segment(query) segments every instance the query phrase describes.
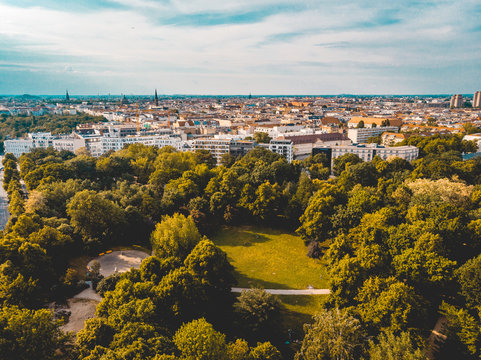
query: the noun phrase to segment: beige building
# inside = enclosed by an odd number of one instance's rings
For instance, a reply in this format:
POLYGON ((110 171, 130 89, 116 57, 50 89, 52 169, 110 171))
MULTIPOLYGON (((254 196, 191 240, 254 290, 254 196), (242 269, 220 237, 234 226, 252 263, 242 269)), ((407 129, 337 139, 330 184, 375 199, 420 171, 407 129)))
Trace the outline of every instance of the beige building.
POLYGON ((357 128, 360 122, 364 123, 364 128, 369 128, 385 126, 391 126, 398 127, 402 126, 402 119, 390 119, 382 117, 373 117, 357 116, 353 116, 348 122, 348 128, 357 128))
POLYGON ((450 101, 450 107, 453 108, 461 108, 463 105, 463 96, 460 94, 455 94, 457 95, 453 95, 450 101))
POLYGON ((347 131, 347 135, 350 140, 354 143, 366 143, 370 137, 375 137, 380 135, 385 132, 398 132, 398 127, 394 126, 382 126, 384 127, 354 128, 349 128, 347 131))
POLYGON ((472 104, 473 108, 481 108, 481 91, 476 91, 473 97, 473 102, 472 104))
POLYGON ((382 145, 386 146, 390 146, 398 143, 403 141, 406 137, 402 134, 394 132, 384 132, 381 136, 381 141, 382 145))

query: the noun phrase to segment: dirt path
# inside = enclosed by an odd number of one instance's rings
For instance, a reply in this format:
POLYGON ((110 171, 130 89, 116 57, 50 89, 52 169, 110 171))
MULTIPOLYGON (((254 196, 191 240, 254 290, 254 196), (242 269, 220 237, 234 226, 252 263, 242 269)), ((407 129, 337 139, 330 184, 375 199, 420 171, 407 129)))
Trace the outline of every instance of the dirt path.
POLYGON ((71 313, 68 323, 62 326, 62 330, 66 332, 72 332, 76 333, 84 328, 84 321, 95 316, 96 307, 99 302, 95 300, 87 299, 83 299, 73 298, 68 300, 69 309, 68 309, 71 313))
MULTIPOLYGON (((290 290, 284 289, 263 289, 267 292, 272 294, 281 295, 326 295, 330 294, 330 289, 310 289, 294 290, 288 289, 290 290)), ((244 290, 249 290, 249 288, 232 288, 232 292, 236 293, 240 293, 244 290)))
MULTIPOLYGON (((68 304, 68 309, 71 313, 69 320, 62 328, 65 331, 72 331, 76 333, 84 328, 84 321, 95 316, 96 305, 103 299, 90 287, 70 298, 67 302, 68 304)), ((105 278, 115 272, 125 272, 133 268, 139 268, 141 261, 150 255, 144 252, 136 250, 126 250, 122 251, 115 251, 107 254, 103 254, 89 263, 89 267, 96 259, 101 265, 100 272, 105 278)))

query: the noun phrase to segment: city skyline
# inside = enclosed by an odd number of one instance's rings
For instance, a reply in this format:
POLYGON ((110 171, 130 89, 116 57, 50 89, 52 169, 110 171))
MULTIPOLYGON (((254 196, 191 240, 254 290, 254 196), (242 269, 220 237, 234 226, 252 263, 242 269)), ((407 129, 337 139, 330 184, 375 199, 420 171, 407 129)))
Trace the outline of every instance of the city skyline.
POLYGON ((341 4, 309 1, 237 1, 233 4, 219 1, 172 1, 126 0, 67 2, 18 0, 0 0, 0 11, 4 18, 0 24, 0 94, 62 94, 68 88, 70 94, 151 94, 156 87, 161 94, 224 95, 236 94, 295 95, 360 94, 472 94, 481 87, 481 47, 478 40, 481 30, 478 19, 481 14, 481 4, 470 0, 456 2, 438 1, 400 1, 393 4, 379 4, 373 1, 353 1, 341 4))

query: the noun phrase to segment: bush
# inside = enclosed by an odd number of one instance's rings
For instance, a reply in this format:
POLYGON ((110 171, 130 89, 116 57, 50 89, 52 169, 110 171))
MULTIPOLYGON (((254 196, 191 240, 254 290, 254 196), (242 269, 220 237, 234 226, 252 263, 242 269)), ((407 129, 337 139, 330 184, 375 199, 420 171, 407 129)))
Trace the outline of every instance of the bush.
POLYGON ((121 278, 122 274, 120 273, 115 273, 99 281, 95 289, 99 295, 103 297, 104 296, 105 292, 114 290, 116 285, 121 278))

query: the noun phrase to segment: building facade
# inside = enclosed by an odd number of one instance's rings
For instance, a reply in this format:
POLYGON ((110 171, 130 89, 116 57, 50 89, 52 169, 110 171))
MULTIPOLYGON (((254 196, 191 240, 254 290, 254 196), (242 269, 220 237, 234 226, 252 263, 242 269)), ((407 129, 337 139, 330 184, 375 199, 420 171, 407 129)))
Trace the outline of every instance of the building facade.
POLYGON ((354 143, 367 143, 367 140, 371 137, 375 137, 380 135, 385 132, 393 132, 397 133, 400 129, 396 126, 383 126, 385 127, 379 126, 381 127, 361 128, 349 128, 347 132, 348 138, 354 143))
POLYGON ((472 103, 473 108, 481 108, 481 91, 476 91, 473 97, 473 105, 472 103))
POLYGON ((367 145, 355 145, 333 146, 316 149, 313 150, 313 154, 318 153, 325 153, 331 161, 331 166, 334 159, 349 153, 357 155, 364 161, 372 161, 375 156, 379 156, 381 159, 385 160, 391 157, 398 157, 410 161, 417 159, 419 154, 419 150, 417 147, 413 146, 386 147, 375 144, 369 144, 367 145))
POLYGON ((450 103, 450 107, 453 108, 461 108, 463 105, 463 96, 460 94, 456 94, 451 97, 450 103))
POLYGON ((286 158, 288 162, 292 162, 293 158, 294 158, 293 143, 291 140, 271 140, 269 144, 269 150, 280 155, 285 157, 286 158))

